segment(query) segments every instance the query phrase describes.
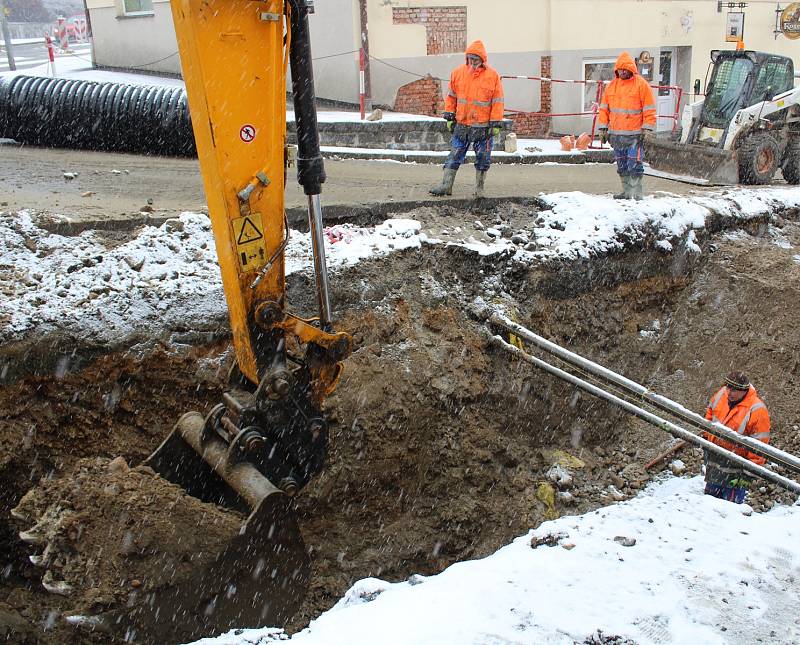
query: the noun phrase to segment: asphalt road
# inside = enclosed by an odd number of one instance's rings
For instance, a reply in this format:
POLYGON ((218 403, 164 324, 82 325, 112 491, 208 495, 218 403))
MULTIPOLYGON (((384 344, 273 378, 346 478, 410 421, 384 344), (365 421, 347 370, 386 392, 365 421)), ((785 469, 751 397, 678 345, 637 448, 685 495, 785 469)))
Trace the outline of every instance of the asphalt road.
MULTIPOLYGON (((29 147, 7 144, 0 146, 0 204, 4 210, 32 209, 92 218, 115 218, 136 213, 152 199, 155 211, 171 213, 205 208, 205 201, 197 160, 29 147), (77 177, 69 181, 64 179, 64 172, 77 173, 77 177)), ((441 166, 384 161, 337 160, 328 159, 325 163, 328 178, 323 188, 323 204, 366 205, 379 203, 429 200, 428 188, 441 179, 441 166)), ((578 190, 589 193, 609 193, 619 189, 618 179, 612 164, 560 165, 521 164, 517 165, 496 164, 489 172, 486 189, 488 197, 519 197, 534 196, 540 193, 578 190)), ((702 189, 695 186, 646 177, 645 184, 648 191, 666 191, 679 194, 688 194, 702 189)), ((470 198, 474 173, 472 165, 464 165, 458 173, 452 199, 470 198)), ((303 207, 307 200, 291 175, 286 197, 287 207, 303 207)))

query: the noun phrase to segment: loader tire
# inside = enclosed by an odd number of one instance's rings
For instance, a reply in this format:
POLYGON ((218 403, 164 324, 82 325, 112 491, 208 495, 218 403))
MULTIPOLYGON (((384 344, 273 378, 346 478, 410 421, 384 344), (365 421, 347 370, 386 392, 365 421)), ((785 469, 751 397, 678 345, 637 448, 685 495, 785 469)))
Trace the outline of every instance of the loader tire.
POLYGON ((748 137, 741 145, 738 151, 738 158, 740 182, 744 184, 770 184, 779 166, 780 158, 780 149, 778 143, 769 135, 765 133, 758 133, 748 137))
POLYGON ((782 166, 783 176, 787 183, 795 185, 800 184, 800 135, 790 139, 787 145, 782 166))

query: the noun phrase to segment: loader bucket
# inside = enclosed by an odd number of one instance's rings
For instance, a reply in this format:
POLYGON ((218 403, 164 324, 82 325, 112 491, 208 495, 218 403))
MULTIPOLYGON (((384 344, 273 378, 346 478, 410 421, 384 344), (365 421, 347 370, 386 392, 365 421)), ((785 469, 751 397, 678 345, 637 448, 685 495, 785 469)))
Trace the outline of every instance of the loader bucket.
POLYGON ((196 622, 192 637, 222 632, 235 627, 284 626, 297 610, 305 597, 310 576, 310 560, 296 521, 291 499, 261 474, 251 463, 240 461, 231 465, 226 444, 217 437, 204 435, 205 420, 199 413, 191 412, 180 418, 172 432, 144 464, 169 481, 180 486, 192 497, 248 513, 239 533, 216 558, 212 565, 197 572, 195 584, 161 591, 149 604, 137 608, 125 617, 125 622, 151 639, 177 621, 183 628, 196 622), (165 615, 175 617, 165 621, 165 615))
POLYGON ((645 174, 658 177, 700 185, 734 185, 739 183, 739 170, 736 155, 732 152, 697 144, 686 144, 667 140, 655 139, 647 143, 646 158, 650 166, 645 168, 645 174))

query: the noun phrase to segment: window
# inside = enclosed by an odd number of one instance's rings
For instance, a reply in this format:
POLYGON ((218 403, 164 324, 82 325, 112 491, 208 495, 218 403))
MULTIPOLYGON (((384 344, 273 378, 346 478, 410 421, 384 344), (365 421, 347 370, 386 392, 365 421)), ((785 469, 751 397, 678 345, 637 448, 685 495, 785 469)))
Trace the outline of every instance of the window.
POLYGON ((153 0, 122 0, 123 15, 153 14, 153 0))
POLYGON ((759 70, 751 104, 765 99, 769 99, 792 88, 794 84, 793 73, 790 62, 786 59, 770 58, 759 70))
POLYGON ((742 90, 749 74, 753 71, 754 65, 748 58, 732 57, 728 57, 717 60, 706 95, 704 110, 705 115, 710 124, 716 127, 725 127, 743 105, 745 97, 742 90))
POLYGON ((658 96, 669 96, 671 92, 666 86, 672 86, 672 74, 673 52, 668 50, 663 50, 660 52, 659 65, 659 84, 658 96))
MULTIPOLYGON (((614 73, 615 59, 605 59, 607 60, 584 61, 583 66, 584 71, 583 80, 590 81, 610 81, 614 79, 614 73)), ((588 83, 583 86, 584 88, 583 104, 582 111, 591 111, 593 104, 599 101, 597 95, 598 83, 588 83)))

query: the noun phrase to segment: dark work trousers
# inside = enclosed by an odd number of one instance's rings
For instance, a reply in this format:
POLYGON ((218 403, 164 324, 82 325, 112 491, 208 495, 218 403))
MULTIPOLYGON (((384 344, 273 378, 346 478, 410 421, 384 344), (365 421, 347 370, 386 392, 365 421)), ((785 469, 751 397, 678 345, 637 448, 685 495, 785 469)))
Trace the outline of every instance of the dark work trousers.
POLYGON ((491 164, 491 155, 493 148, 493 138, 490 136, 482 140, 470 142, 467 137, 461 138, 453 134, 451 141, 451 149, 443 167, 447 169, 457 170, 464 161, 468 150, 471 144, 475 153, 475 168, 480 171, 488 171, 491 164))
POLYGON ((644 169, 644 148, 640 145, 638 136, 620 135, 611 135, 609 140, 614 151, 614 156, 617 167, 617 171, 620 176, 639 176, 643 175, 644 169))

